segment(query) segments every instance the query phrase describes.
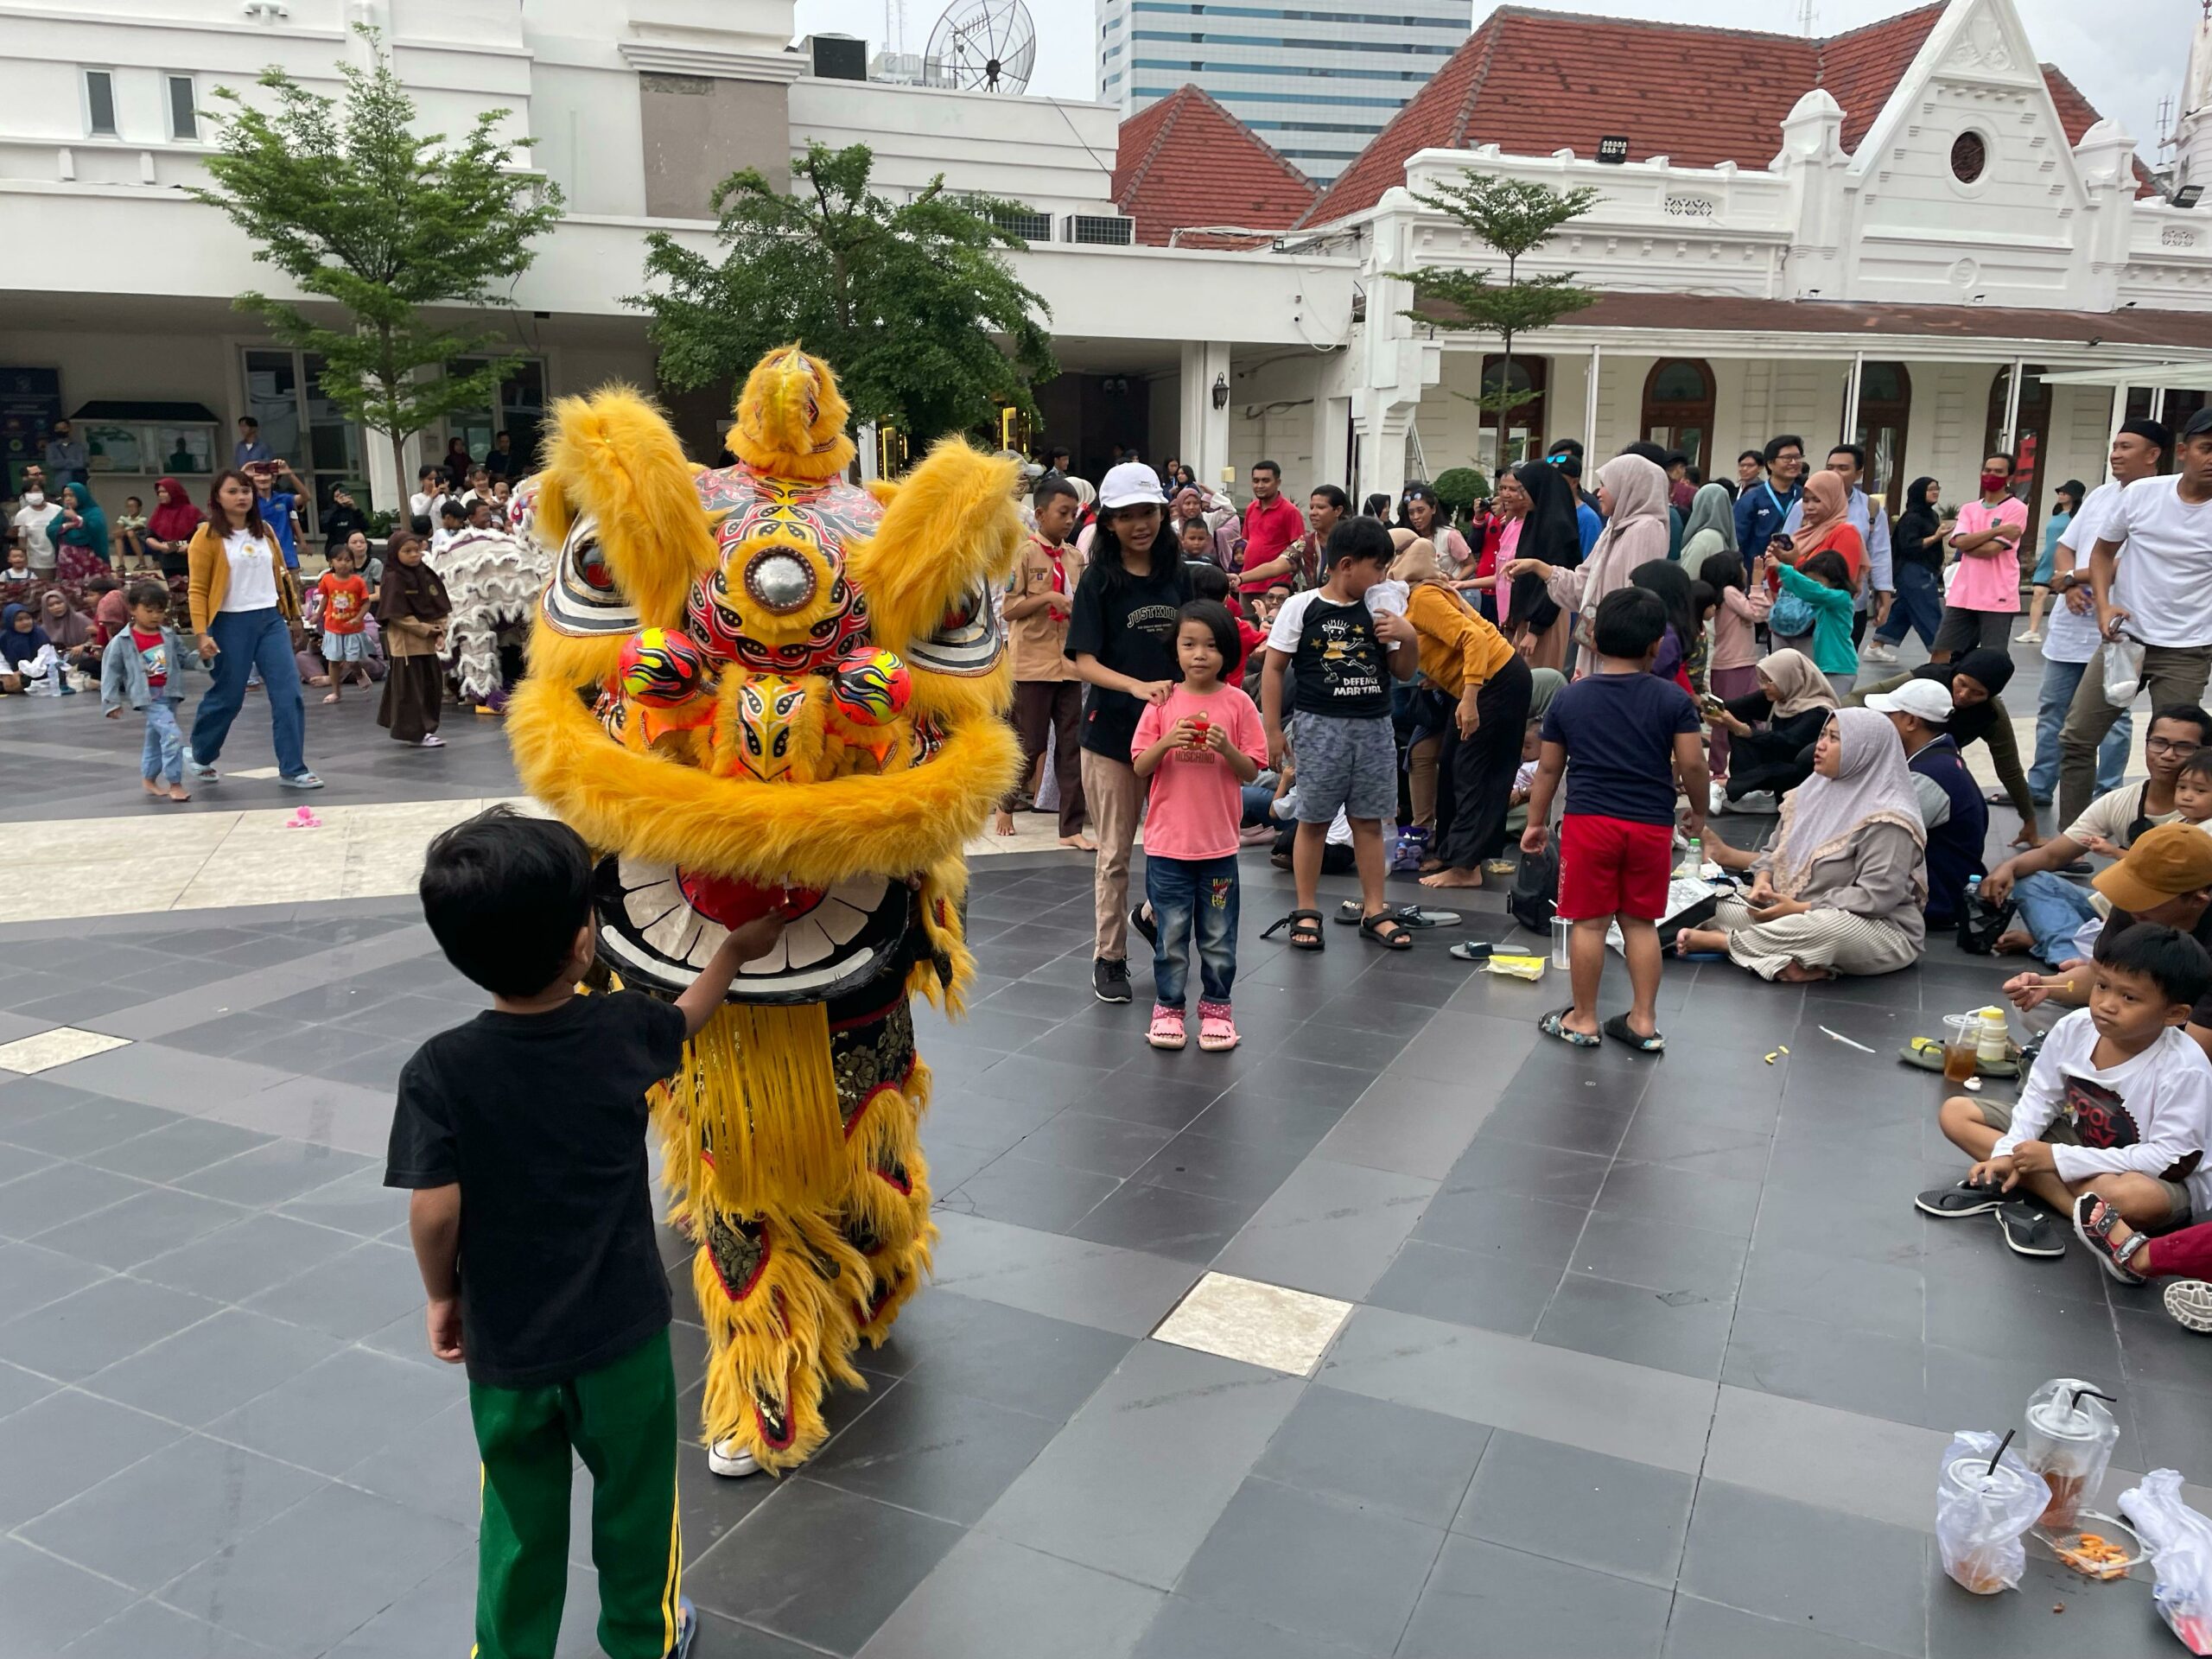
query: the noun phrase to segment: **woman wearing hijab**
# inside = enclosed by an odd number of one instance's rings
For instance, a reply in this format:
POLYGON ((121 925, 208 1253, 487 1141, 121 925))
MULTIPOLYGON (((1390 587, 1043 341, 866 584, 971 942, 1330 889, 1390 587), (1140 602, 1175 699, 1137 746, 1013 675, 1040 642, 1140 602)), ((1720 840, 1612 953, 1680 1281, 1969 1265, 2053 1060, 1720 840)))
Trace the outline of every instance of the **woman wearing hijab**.
POLYGON ((1560 569, 1533 556, 1518 556, 1500 573, 1510 580, 1532 574, 1543 579, 1548 596, 1563 609, 1579 613, 1577 677, 1594 671, 1598 659, 1587 626, 1605 594, 1630 585, 1630 573, 1641 563, 1667 558, 1670 534, 1666 474, 1660 467, 1642 456, 1624 454, 1607 461, 1598 472, 1599 505, 1606 525, 1585 560, 1575 569, 1560 569))
POLYGON ((1713 803, 1713 810, 1774 810, 1780 797, 1805 781, 1812 771, 1811 749, 1838 702, 1828 680, 1803 653, 1786 648, 1764 657, 1756 664, 1757 690, 1707 711, 1707 724, 1731 735, 1731 762, 1726 787, 1713 803))
POLYGON ((1681 563, 1688 569, 1700 570, 1706 560, 1719 553, 1738 554, 1732 499, 1726 486, 1716 482, 1700 486, 1691 501, 1686 523, 1681 563))
POLYGON ((1924 826, 1901 739, 1885 715, 1853 708, 1833 713, 1816 743, 1813 776, 1784 803, 1780 822, 1764 849, 1755 855, 1714 841, 1707 855, 1753 876, 1749 893, 1721 900, 1712 929, 1684 929, 1676 940, 1677 953, 1726 952, 1732 961, 1770 981, 1800 982, 1893 972, 1917 962, 1924 947, 1927 886, 1924 826))
MULTIPOLYGON (((1802 499, 1802 522, 1799 528, 1787 536, 1777 535, 1770 547, 1777 560, 1802 571, 1806 562, 1822 551, 1835 551, 1844 561, 1853 592, 1862 586, 1866 561, 1863 538, 1847 519, 1848 493, 1840 476, 1823 468, 1806 474, 1802 499)), ((1788 596, 1777 598, 1769 627, 1775 641, 1812 655, 1813 607, 1788 596)), ((1770 591, 1779 592, 1781 578, 1770 571, 1770 591)))
POLYGON ((378 718, 396 741, 428 749, 444 747, 438 732, 444 671, 442 655, 451 602, 438 573, 425 561, 423 543, 410 531, 394 536, 376 609, 391 668, 378 718))
POLYGON ((1950 522, 1942 518, 1939 500, 1942 486, 1931 476, 1921 476, 1908 487, 1892 537, 1892 572, 1896 588, 1889 619, 1882 624, 1863 653, 1866 662, 1896 662, 1895 649, 1910 629, 1918 633, 1924 647, 1932 648, 1940 625, 1942 601, 1941 577, 1950 522))
MULTIPOLYGON (((1520 558, 1534 560, 1554 570, 1573 569, 1581 563, 1585 548, 1577 512, 1580 505, 1571 484, 1554 466, 1538 461, 1513 468, 1500 484, 1500 500, 1505 498, 1507 484, 1525 505, 1499 547, 1501 574, 1520 558)), ((1567 664, 1571 620, 1568 611, 1550 597, 1542 576, 1528 573, 1507 582, 1506 632, 1534 668, 1560 670, 1567 664)))
POLYGON ((1520 759, 1532 691, 1529 669, 1504 638, 1464 599, 1441 570, 1431 543, 1418 538, 1401 552, 1389 574, 1408 586, 1405 617, 1416 632, 1421 683, 1455 706, 1445 725, 1440 760, 1437 842, 1439 868, 1421 878, 1424 887, 1478 889, 1484 885, 1483 865, 1502 850, 1509 799, 1520 759))
POLYGON ((1929 663, 1907 675, 1897 675, 1853 691, 1847 706, 1862 707, 1872 695, 1891 693, 1914 677, 1942 683, 1951 692, 1954 709, 1947 731, 1962 754, 1974 742, 1983 742, 1999 784, 2021 820, 2021 829, 2010 845, 2023 847, 2038 846, 2043 840, 2036 805, 2022 762, 2013 724, 2000 695, 2015 671, 2016 664, 2005 651, 1979 647, 1948 663, 1929 663))
POLYGON ((71 605, 67 595, 58 588, 50 588, 41 598, 38 625, 67 666, 96 670, 99 652, 95 641, 95 632, 92 621, 71 605))
POLYGON ((18 694, 59 689, 60 676, 58 655, 29 606, 11 602, 0 610, 0 694, 18 694))
POLYGON ((110 532, 105 513, 93 501, 88 486, 73 481, 61 486, 61 514, 48 525, 48 533, 56 550, 56 580, 73 588, 109 569, 110 532))
POLYGON ((143 537, 147 550, 154 555, 165 577, 173 578, 188 574, 188 549, 194 535, 204 520, 200 507, 189 499, 182 486, 173 477, 163 476, 156 482, 156 505, 143 537))

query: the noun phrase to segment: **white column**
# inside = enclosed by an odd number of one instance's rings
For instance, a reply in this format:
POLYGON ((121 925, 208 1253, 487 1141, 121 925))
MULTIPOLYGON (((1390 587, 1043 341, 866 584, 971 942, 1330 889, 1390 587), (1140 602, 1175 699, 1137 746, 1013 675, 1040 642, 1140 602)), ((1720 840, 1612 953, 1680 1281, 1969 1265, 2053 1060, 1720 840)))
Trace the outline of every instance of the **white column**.
POLYGON ((1230 398, 1226 395, 1217 410, 1213 392, 1217 382, 1227 394, 1230 365, 1227 342, 1184 342, 1180 353, 1180 459, 1192 468, 1194 474, 1212 486, 1223 484, 1222 469, 1230 466, 1230 398))
POLYGON ((2130 388, 2122 383, 2113 389, 2112 412, 2106 470, 2109 472, 2109 444, 2116 442, 2126 418, 2130 388))
MULTIPOLYGON (((1594 480, 1597 460, 1598 412, 1602 359, 1602 346, 1592 343, 1586 386, 1583 440, 1585 449, 1585 480, 1594 480)), ((1586 483, 1586 487, 1594 487, 1594 484, 1586 483)))
POLYGON ((2000 438, 2001 447, 2008 453, 2017 448, 2017 429, 2024 370, 2023 361, 2016 359, 2011 366, 2005 416, 2000 438))
POLYGON ((2160 385, 2152 389, 2148 418, 2153 421, 2163 421, 2166 397, 2166 387, 2160 385))
POLYGON ((1845 444, 1855 443, 1859 424, 1864 362, 1864 353, 1855 353, 1847 378, 1842 431, 1839 442, 1845 444))

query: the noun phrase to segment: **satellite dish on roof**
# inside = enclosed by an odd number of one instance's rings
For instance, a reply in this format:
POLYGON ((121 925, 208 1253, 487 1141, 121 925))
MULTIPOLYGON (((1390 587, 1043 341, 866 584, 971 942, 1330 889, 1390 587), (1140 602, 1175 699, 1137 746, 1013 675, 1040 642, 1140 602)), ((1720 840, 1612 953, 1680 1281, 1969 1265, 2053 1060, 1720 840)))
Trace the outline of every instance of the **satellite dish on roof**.
POLYGON ((1018 95, 1025 91, 1033 67, 1036 46, 1033 19, 1022 0, 957 0, 935 23, 927 45, 925 77, 930 84, 974 91, 1018 95))

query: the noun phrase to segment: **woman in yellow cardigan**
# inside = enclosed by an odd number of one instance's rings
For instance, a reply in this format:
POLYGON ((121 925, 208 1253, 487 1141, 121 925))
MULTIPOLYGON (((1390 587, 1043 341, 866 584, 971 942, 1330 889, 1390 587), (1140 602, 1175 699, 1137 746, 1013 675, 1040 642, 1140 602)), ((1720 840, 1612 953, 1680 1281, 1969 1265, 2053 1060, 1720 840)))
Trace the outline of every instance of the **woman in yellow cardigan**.
POLYGON ((249 677, 257 668, 268 697, 280 781, 291 789, 318 789, 323 783, 304 763, 304 703, 289 632, 298 610, 276 537, 259 515, 253 486, 243 473, 232 469, 219 474, 210 496, 207 521, 195 531, 187 550, 190 616, 202 659, 212 669, 213 682, 196 714, 184 765, 192 776, 211 780, 231 726, 242 706, 249 677))
POLYGON ((1402 550, 1391 569, 1391 577, 1408 584, 1407 619, 1416 631, 1422 683, 1456 702, 1440 761, 1438 854, 1441 867, 1421 878, 1424 887, 1472 889, 1483 886, 1483 863, 1502 850, 1513 779, 1519 766, 1532 690, 1530 667, 1498 631, 1465 602, 1441 571, 1431 543, 1415 539, 1402 550))

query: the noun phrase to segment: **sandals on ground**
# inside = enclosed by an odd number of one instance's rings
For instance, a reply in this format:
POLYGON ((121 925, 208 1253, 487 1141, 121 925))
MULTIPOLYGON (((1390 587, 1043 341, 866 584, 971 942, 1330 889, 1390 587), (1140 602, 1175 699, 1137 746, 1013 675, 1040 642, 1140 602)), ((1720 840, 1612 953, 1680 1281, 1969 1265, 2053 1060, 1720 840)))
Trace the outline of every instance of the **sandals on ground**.
POLYGON ((1601 1039, 1599 1035, 1573 1030, 1564 1024, 1565 1016, 1572 1011, 1571 1006, 1546 1014, 1540 1019, 1539 1028, 1542 1033, 1579 1048, 1593 1049, 1600 1046, 1601 1039))
POLYGON ((2124 1244, 2115 1246, 2111 1238, 2112 1229, 2121 1219, 2116 1209, 2093 1192, 2077 1195, 2073 1210, 2073 1226, 2077 1236, 2109 1274, 2122 1284, 2139 1285, 2146 1282, 2145 1276, 2133 1270, 2126 1263, 2144 1247, 2146 1235, 2134 1231, 2124 1244))
MULTIPOLYGON (((1459 925, 1464 919, 1459 912, 1443 909, 1432 909, 1418 904, 1396 906, 1380 913, 1382 917, 1396 920, 1413 929, 1459 925)), ((1345 899, 1338 906, 1335 919, 1339 925, 1357 925, 1366 918, 1362 899, 1345 899)))
POLYGON ((1386 912, 1362 918, 1358 925, 1361 936, 1381 947, 1389 950, 1407 950, 1412 948, 1412 938, 1403 921, 1393 912, 1386 912))
POLYGON ((1638 1033, 1630 1027, 1626 1014, 1621 1014, 1605 1020, 1602 1029, 1605 1035, 1623 1043, 1642 1053, 1656 1054, 1663 1052, 1665 1046, 1665 1038, 1655 1029, 1648 1037, 1638 1033))
POLYGON ((1298 909, 1271 925, 1260 935, 1263 940, 1287 928, 1288 931, 1287 944, 1292 950, 1319 952, 1325 948, 1325 940, 1321 925, 1322 918, 1319 912, 1308 909, 1298 909))

